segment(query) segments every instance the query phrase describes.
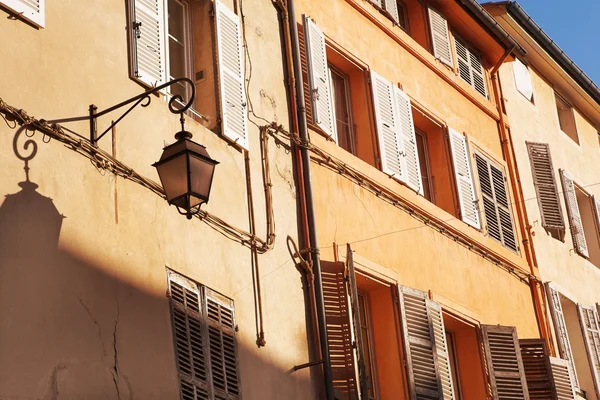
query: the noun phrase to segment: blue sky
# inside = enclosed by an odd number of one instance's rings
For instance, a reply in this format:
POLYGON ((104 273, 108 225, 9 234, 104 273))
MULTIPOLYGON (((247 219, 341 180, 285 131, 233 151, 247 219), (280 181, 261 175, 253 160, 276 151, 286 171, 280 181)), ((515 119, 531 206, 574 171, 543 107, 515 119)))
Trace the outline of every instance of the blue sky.
POLYGON ((536 22, 575 62, 600 87, 600 21, 598 17, 600 13, 600 0, 519 0, 517 1, 536 22))

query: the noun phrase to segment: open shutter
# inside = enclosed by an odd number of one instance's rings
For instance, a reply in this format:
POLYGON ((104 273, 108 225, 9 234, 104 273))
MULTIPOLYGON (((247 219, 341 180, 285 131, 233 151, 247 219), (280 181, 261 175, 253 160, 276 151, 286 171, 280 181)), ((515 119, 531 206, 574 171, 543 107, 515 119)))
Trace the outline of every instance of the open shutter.
POLYGON ((169 293, 174 341, 177 365, 180 379, 180 387, 183 398, 193 400, 208 399, 209 388, 208 383, 208 374, 206 348, 206 325, 203 320, 201 306, 200 293, 196 284, 174 273, 169 272, 169 293))
POLYGON ((248 150, 248 134, 247 103, 244 78, 244 60, 242 49, 241 29, 239 17, 225 6, 222 2, 215 0, 216 23, 218 55, 219 77, 220 98, 222 125, 222 135, 248 150))
POLYGON ((578 304, 578 313, 583 336, 590 366, 590 370, 597 398, 600 397, 600 329, 597 312, 593 306, 587 307, 578 304))
POLYGON ((348 300, 348 295, 344 272, 345 268, 344 263, 338 262, 321 261, 323 291, 325 306, 325 311, 327 334, 327 339, 331 361, 334 388, 340 393, 340 400, 357 399, 358 391, 356 379, 354 357, 354 349, 352 343, 352 330, 348 300))
POLYGON ((416 142, 412 111, 410 99, 403 91, 396 87, 394 87, 395 104, 396 108, 398 125, 403 151, 403 169, 404 173, 401 179, 411 188, 423 196, 423 191, 420 164, 416 142))
POLYGON ((557 395, 555 389, 551 365, 546 345, 544 339, 520 339, 519 343, 529 395, 531 400, 557 400, 557 395))
POLYGON ((560 357, 569 363, 571 373, 574 386, 578 387, 579 385, 577 376, 570 342, 561 302, 559 291, 554 288, 551 283, 547 282, 545 286, 547 301, 549 306, 559 350, 560 357))
POLYGON ((369 2, 379 7, 380 9, 382 6, 382 0, 369 0, 369 2))
POLYGON ((445 17, 436 11, 428 7, 428 15, 434 56, 444 63, 453 68, 452 50, 451 52, 450 38, 447 21, 445 17))
POLYGON ((166 34, 164 8, 164 0, 133 0, 133 13, 132 22, 130 26, 133 43, 133 53, 131 59, 133 63, 133 73, 134 77, 151 86, 157 86, 166 82, 166 49, 165 40, 166 34))
POLYGON ((427 298, 427 293, 402 286, 398 286, 400 309, 402 321, 404 345, 411 400, 424 399, 454 399, 454 394, 443 321, 440 306, 427 298))
POLYGON ((209 353, 213 393, 216 399, 238 399, 240 390, 238 371, 237 342, 235 336, 234 310, 232 301, 209 289, 204 286, 205 304, 205 311, 208 323, 209 353))
POLYGON ((462 220, 477 229, 481 228, 478 206, 474 188, 473 179, 467 142, 465 136, 451 128, 449 128, 450 144, 452 154, 460 207, 461 216, 462 220))
POLYGON ((529 101, 533 101, 533 86, 530 72, 527 66, 523 62, 516 58, 513 64, 513 69, 516 87, 518 91, 522 93, 529 101))
POLYGON ((594 213, 596 218, 596 228, 599 234, 600 234, 600 200, 596 195, 592 195, 592 200, 594 209, 594 213))
POLYGON ((550 357, 550 362, 552 370, 555 391, 557 400, 576 400, 575 391, 575 386, 572 380, 573 375, 569 364, 567 361, 559 358, 550 357))
POLYGON ((21 17, 39 27, 44 28, 45 26, 45 0, 0 0, 0 3, 15 13, 20 15, 21 17))
POLYGON ((396 24, 399 24, 399 12, 397 4, 397 0, 385 0, 385 8, 396 24))
POLYGON ((564 230, 565 228, 561 205, 559 200, 558 189, 554 173, 549 145, 545 143, 538 143, 526 142, 531 165, 534 185, 535 187, 542 220, 542 226, 547 229, 555 229, 564 230))
POLYGON ((491 325, 481 325, 485 354, 493 400, 502 400, 506 399, 517 400, 530 400, 528 392, 523 363, 519 346, 516 328, 514 327, 491 325))
POLYGON ((560 171, 567 212, 569 218, 570 228, 572 238, 574 247, 578 254, 584 257, 589 257, 587 243, 585 237, 582 220, 579 209, 576 196, 575 187, 573 180, 569 174, 565 170, 561 169, 560 171))
POLYGON ((335 140, 335 122, 333 116, 332 98, 329 80, 329 73, 326 52, 325 36, 312 20, 307 16, 303 15, 304 29, 304 35, 307 54, 307 61, 311 98, 313 122, 321 128, 324 132, 335 140))
POLYGON ((403 175, 402 139, 399 134, 400 130, 400 123, 397 118, 397 112, 395 111, 394 90, 390 82, 372 71, 371 74, 371 82, 373 94, 379 147, 383 172, 400 179, 403 175))

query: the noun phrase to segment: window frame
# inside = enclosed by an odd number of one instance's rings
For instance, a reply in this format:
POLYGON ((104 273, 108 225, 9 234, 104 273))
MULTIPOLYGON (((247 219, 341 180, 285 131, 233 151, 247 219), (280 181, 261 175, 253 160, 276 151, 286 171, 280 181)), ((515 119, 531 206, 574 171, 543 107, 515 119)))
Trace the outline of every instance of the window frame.
MULTIPOLYGON (((367 341, 362 344, 368 346, 369 352, 369 359, 371 374, 371 379, 373 387, 374 400, 380 399, 377 364, 375 356, 376 352, 373 334, 372 313, 371 302, 369 293, 359 289, 357 291, 359 302, 359 307, 361 303, 360 300, 362 298, 364 306, 364 313, 366 321, 363 322, 361 318, 361 323, 365 325, 364 327, 367 332, 367 341)), ((361 325, 361 335, 363 328, 361 325)), ((364 400, 370 400, 369 398, 364 400)))
MULTIPOLYGON (((184 52, 184 77, 188 78, 195 82, 193 75, 192 61, 193 47, 193 36, 191 30, 192 18, 189 1, 187 0, 164 0, 165 6, 165 45, 166 63, 165 76, 167 80, 176 79, 175 77, 172 78, 170 61, 171 51, 170 41, 171 37, 169 30, 169 9, 168 5, 170 1, 173 1, 182 5, 183 9, 183 32, 184 38, 182 43, 184 52)), ((184 84, 185 94, 184 102, 189 99, 190 90, 187 84, 184 84)), ((169 99, 172 96, 171 87, 167 87, 167 95, 169 99)))
POLYGON ((581 146, 581 145, 575 112, 575 108, 572 103, 567 100, 567 98, 560 93, 554 88, 555 107, 556 111, 556 117, 558 124, 559 130, 565 135, 573 141, 577 146, 581 146), (561 120, 558 104, 559 102, 568 109, 569 118, 572 118, 572 122, 574 133, 575 138, 570 135, 569 133, 564 130, 562 125, 561 120))
POLYGON ((524 62, 519 58, 515 58, 514 63, 520 63, 526 70, 528 74, 531 87, 532 94, 531 95, 531 99, 527 98, 527 96, 523 93, 519 87, 519 83, 517 79, 517 73, 514 65, 513 66, 513 77, 515 81, 515 87, 520 94, 531 104, 534 105, 536 104, 535 99, 535 90, 533 78, 532 69, 530 65, 524 62))
POLYGON ((357 156, 356 136, 354 120, 352 109, 352 99, 350 87, 350 77, 334 65, 328 62, 327 66, 329 71, 329 81, 331 89, 331 97, 333 116, 338 147, 344 148, 340 144, 339 132, 337 128, 337 124, 338 118, 336 110, 336 97, 333 82, 331 75, 334 74, 342 80, 344 87, 346 101, 344 105, 348 116, 349 136, 350 143, 349 144, 350 149, 344 149, 355 156, 357 156))
POLYGON ((421 138, 421 142, 423 145, 423 149, 424 159, 421 159, 420 154, 418 154, 420 166, 423 168, 420 168, 426 172, 425 176, 421 172, 421 176, 423 191, 423 197, 430 202, 438 207, 435 201, 435 187, 432 174, 431 167, 431 159, 428 141, 427 134, 422 131, 415 126, 415 139, 417 139, 417 149, 419 148, 418 143, 419 143, 417 138, 421 138), (430 198, 428 199, 425 195, 425 186, 423 183, 423 179, 427 179, 427 187, 429 191, 430 198))

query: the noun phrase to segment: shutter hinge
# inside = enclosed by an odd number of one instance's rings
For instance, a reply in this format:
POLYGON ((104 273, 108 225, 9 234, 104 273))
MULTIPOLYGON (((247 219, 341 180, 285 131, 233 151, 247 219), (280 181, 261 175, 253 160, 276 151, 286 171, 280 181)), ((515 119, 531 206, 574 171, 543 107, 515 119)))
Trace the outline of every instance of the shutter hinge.
POLYGON ((134 21, 132 25, 134 34, 137 39, 140 39, 141 35, 141 30, 142 22, 140 22, 134 21))

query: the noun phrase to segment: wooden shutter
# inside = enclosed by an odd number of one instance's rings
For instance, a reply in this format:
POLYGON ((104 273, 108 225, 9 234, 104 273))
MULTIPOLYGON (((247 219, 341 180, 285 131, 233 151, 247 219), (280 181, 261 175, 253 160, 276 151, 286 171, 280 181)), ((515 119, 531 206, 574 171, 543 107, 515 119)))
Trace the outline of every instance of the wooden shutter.
POLYGON ((555 229, 564 230, 565 228, 563 216, 558 193, 558 189, 554 173, 551 155, 549 145, 545 143, 540 143, 526 142, 532 171, 533 180, 542 220, 542 226, 546 229, 555 229))
POLYGON ((487 97, 487 92, 486 88, 484 71, 480 55, 470 48, 459 38, 455 36, 454 38, 457 57, 458 59, 458 68, 459 76, 466 82, 484 96, 487 97))
POLYGON ((307 62, 311 97, 313 122, 317 125, 328 135, 337 141, 335 137, 335 122, 333 116, 332 98, 326 52, 325 36, 309 17, 305 15, 303 16, 305 45, 307 53, 307 62))
POLYGON ((247 102, 245 90, 244 71, 244 59, 242 49, 241 29, 239 17, 225 6, 222 2, 217 0, 215 4, 218 56, 220 96, 222 127, 222 135, 248 150, 248 133, 247 102))
POLYGON ((391 17, 396 24, 400 23, 398 6, 397 4, 397 0, 385 0, 385 9, 391 17))
POLYGON ((205 305, 205 311, 208 328, 209 353, 212 383, 212 387, 215 399, 238 399, 240 389, 238 371, 237 342, 235 336, 234 310, 232 301, 217 293, 208 288, 204 287, 205 305))
POLYGON ((411 395, 411 400, 432 399, 454 399, 454 394, 448 354, 442 315, 440 306, 427 298, 427 293, 402 286, 398 286, 400 309, 403 330, 404 350, 408 375, 409 390, 411 395))
POLYGON ((340 395, 339 400, 352 400, 357 398, 358 392, 355 370, 354 355, 354 349, 352 343, 352 330, 348 300, 348 293, 344 273, 345 265, 341 262, 335 262, 321 261, 323 291, 325 307, 326 324, 330 357, 332 366, 333 385, 340 395))
POLYGON ((596 217, 596 230, 600 235, 600 199, 596 195, 592 195, 592 199, 595 217, 596 217))
POLYGON ((310 87, 308 72, 308 65, 306 48, 306 44, 304 36, 304 29, 297 29, 298 33, 300 49, 301 64, 302 68, 303 86, 303 93, 305 102, 305 106, 306 118, 308 123, 313 123, 312 106, 310 87))
POLYGON ((519 344, 516 328, 514 327, 490 325, 481 325, 482 331, 486 362, 488 367, 491 390, 492 390, 492 400, 502 400, 506 399, 517 400, 529 400, 529 396, 519 344))
POLYGON ((509 203, 509 198, 503 169, 494 164, 489 160, 477 152, 475 156, 481 194, 487 231, 488 235, 499 241, 506 247, 516 252, 517 246, 509 203))
POLYGON ((379 147, 383 172, 400 179, 403 175, 403 171, 402 167, 403 161, 402 152, 403 150, 401 137, 399 135, 400 130, 395 109, 394 90, 390 82, 371 70, 371 82, 373 94, 379 147))
POLYGON ((21 17, 39 27, 44 28, 45 26, 45 0, 0 0, 0 3, 21 17))
POLYGON ((559 291, 555 289, 551 283, 545 283, 545 288, 547 300, 549 306, 559 350, 560 357, 569 363, 571 373, 574 386, 578 387, 579 385, 575 367, 574 360, 563 311, 559 291))
POLYGON ((369 2, 375 5, 380 8, 382 8, 382 0, 369 0, 369 2))
POLYGON ((444 63, 453 68, 453 61, 450 43, 450 38, 447 21, 445 17, 436 11, 428 7, 428 13, 431 37, 433 48, 433 52, 434 56, 444 63))
POLYGON ((415 131, 413 120, 411 104, 410 98, 402 91, 398 88, 394 86, 395 106, 397 115, 398 127, 400 131, 399 136, 402 143, 403 154, 402 161, 402 169, 404 173, 401 175, 401 179, 411 188, 423 196, 423 191, 420 164, 416 142, 415 131))
POLYGON ((200 293, 198 285, 176 274, 169 272, 169 293, 174 341, 177 364, 180 380, 180 387, 183 399, 192 400, 208 399, 209 388, 208 379, 207 356, 205 352, 207 335, 206 330, 206 325, 203 319, 201 306, 200 293))
POLYGON ((587 307, 578 304, 578 313, 583 336, 590 366, 590 370, 597 398, 600 398, 600 329, 597 312, 593 306, 587 307))
POLYGON ((531 400, 556 400, 557 398, 554 383, 552 369, 546 345, 544 339, 520 339, 519 343, 529 395, 531 400))
POLYGON ((533 101, 533 86, 530 72, 527 66, 519 59, 515 59, 513 65, 513 69, 516 87, 518 91, 522 93, 529 101, 533 101))
POLYGON ((460 207, 461 216, 462 220, 477 229, 481 228, 477 199, 475 195, 472 172, 470 164, 470 157, 467 142, 465 136, 461 134, 452 128, 448 128, 455 175, 460 207))
POLYGON ((550 361, 554 383, 554 387, 556 394, 556 400, 576 400, 575 391, 575 386, 572 380, 573 375, 568 361, 558 358, 550 357, 550 361))
POLYGON ((151 86, 157 86, 166 82, 166 45, 165 40, 166 36, 165 19, 164 0, 132 0, 133 4, 133 21, 130 25, 133 46, 132 51, 133 73, 134 77, 151 86))
POLYGON ((561 178, 567 211, 567 214, 569 219, 570 229, 574 247, 578 254, 584 257, 589 257, 587 243, 585 237, 582 220, 577 201, 574 182, 570 175, 565 170, 560 169, 561 178))

